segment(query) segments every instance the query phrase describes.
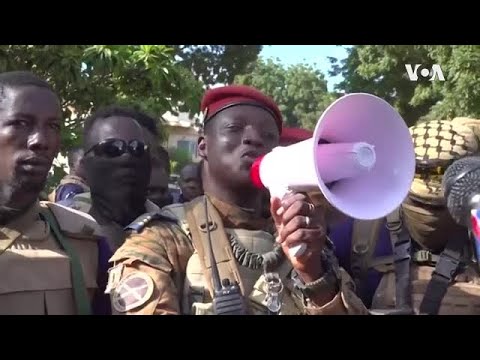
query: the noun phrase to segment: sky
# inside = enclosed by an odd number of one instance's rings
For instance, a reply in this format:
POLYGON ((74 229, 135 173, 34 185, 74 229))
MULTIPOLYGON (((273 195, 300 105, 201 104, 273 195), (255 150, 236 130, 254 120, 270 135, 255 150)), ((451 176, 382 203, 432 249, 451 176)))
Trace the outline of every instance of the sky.
POLYGON ((278 58, 283 65, 293 65, 301 63, 305 63, 314 66, 323 72, 328 82, 328 89, 333 91, 333 86, 341 80, 341 76, 331 77, 327 74, 330 69, 330 62, 328 61, 328 57, 334 57, 340 60, 346 57, 347 53, 345 49, 348 45, 336 46, 338 45, 264 45, 260 56, 266 59, 271 58, 275 60, 278 58))

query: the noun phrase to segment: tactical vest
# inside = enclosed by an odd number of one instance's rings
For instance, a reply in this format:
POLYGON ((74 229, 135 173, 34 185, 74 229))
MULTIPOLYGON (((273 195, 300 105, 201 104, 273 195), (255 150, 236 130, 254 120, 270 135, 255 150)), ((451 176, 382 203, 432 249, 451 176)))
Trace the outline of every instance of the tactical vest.
POLYGON ((467 315, 480 314, 480 278, 470 266, 462 267, 462 262, 466 263, 462 255, 463 250, 453 241, 449 242, 445 250, 440 255, 436 255, 426 250, 413 248, 411 238, 402 222, 401 209, 397 209, 385 219, 380 219, 372 221, 363 221, 355 220, 352 237, 351 260, 351 266, 352 276, 356 284, 358 293, 364 291, 369 269, 373 269, 383 274, 372 301, 371 314, 444 314, 467 315), (378 241, 381 228, 385 222, 390 234, 393 252, 393 256, 374 258, 373 255, 378 241))
MULTIPOLYGON (((242 293, 248 301, 248 313, 254 315, 265 315, 270 313, 267 307, 267 283, 262 267, 252 268, 246 267, 238 263, 234 255, 239 249, 231 245, 236 243, 251 253, 261 254, 272 250, 275 239, 273 235, 265 231, 240 229, 224 228, 222 220, 216 209, 208 201, 208 209, 211 239, 216 262, 221 279, 228 279, 239 284, 242 293)), ((202 196, 189 203, 170 205, 162 209, 162 214, 178 219, 182 228, 192 241, 195 249, 194 253, 188 262, 187 266, 183 292, 182 305, 183 313, 195 315, 208 315, 213 314, 213 291, 208 239, 205 232, 204 197, 202 196)), ((281 294, 281 308, 278 315, 302 314, 286 287, 286 281, 292 269, 291 264, 286 260, 275 270, 282 280, 284 288, 281 294)))
POLYGON ((8 234, 5 239, 0 239, 0 314, 62 315, 91 314, 90 303, 97 285, 98 252, 97 243, 90 233, 82 232, 81 225, 76 214, 65 210, 55 204, 42 203, 40 209, 40 218, 30 225, 23 234, 12 229, 0 229, 4 234, 8 234))

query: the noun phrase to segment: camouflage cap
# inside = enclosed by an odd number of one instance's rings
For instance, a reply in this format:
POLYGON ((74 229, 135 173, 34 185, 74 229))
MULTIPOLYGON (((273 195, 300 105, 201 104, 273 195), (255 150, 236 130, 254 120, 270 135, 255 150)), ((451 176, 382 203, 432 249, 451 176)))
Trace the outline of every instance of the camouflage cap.
POLYGON ((411 187, 410 193, 415 199, 426 203, 435 204, 443 204, 443 193, 441 189, 441 183, 443 174, 447 167, 454 161, 460 158, 474 154, 479 150, 479 142, 474 132, 470 127, 449 121, 441 120, 434 120, 418 124, 410 128, 410 132, 414 143, 416 158, 416 175, 411 187))

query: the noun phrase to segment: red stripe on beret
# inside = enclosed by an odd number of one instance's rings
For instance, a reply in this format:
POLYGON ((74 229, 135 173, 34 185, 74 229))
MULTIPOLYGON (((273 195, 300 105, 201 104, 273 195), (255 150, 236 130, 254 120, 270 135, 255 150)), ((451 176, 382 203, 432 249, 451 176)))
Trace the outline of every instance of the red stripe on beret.
POLYGON ((201 110, 204 114, 204 124, 220 111, 231 106, 246 104, 252 104, 263 107, 271 113, 275 120, 280 133, 281 135, 283 120, 282 115, 274 100, 255 88, 243 85, 231 85, 207 90, 201 102, 201 110))

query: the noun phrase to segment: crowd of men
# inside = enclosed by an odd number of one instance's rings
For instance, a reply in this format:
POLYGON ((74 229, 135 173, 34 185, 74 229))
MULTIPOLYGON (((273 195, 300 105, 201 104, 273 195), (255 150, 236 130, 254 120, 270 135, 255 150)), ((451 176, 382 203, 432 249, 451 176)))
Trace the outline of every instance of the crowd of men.
POLYGON ((452 221, 444 205, 441 182, 443 172, 453 161, 479 152, 479 123, 471 119, 459 119, 421 123, 411 129, 417 160, 417 173, 408 196, 400 207, 384 219, 361 221, 342 217, 319 194, 291 193, 281 199, 271 198, 268 192, 255 187, 250 178, 250 169, 255 160, 279 145, 285 127, 280 109, 268 95, 248 86, 225 86, 206 91, 200 105, 204 116, 203 132, 198 141, 199 163, 190 164, 180 171, 181 196, 175 197, 169 192, 170 164, 168 153, 159 143, 157 123, 154 118, 140 111, 114 105, 97 110, 84 121, 82 146, 71 150, 68 157, 70 171, 49 196, 49 201, 40 201, 52 163, 60 148, 62 120, 61 100, 49 83, 29 72, 0 73, 0 265, 1 272, 0 314, 93 314, 97 315, 160 314, 330 315, 409 314, 479 314, 480 283, 469 244, 468 231, 452 221), (307 251, 296 257, 291 255, 288 248, 299 243, 305 243, 307 251), (456 262, 448 261, 453 254, 457 256, 456 262))

